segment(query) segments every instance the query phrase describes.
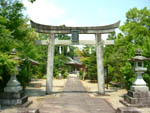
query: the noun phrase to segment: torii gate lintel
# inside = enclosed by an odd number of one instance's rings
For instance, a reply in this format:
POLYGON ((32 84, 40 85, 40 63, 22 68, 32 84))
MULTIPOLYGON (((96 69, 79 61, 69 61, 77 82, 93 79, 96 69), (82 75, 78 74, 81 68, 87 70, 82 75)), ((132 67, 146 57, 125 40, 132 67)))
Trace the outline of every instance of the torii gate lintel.
POLYGON ((72 31, 80 31, 79 34, 99 34, 97 33, 104 34, 111 33, 115 31, 115 29, 119 27, 120 23, 120 21, 117 22, 113 24, 101 26, 97 26, 83 27, 75 27, 59 26, 55 26, 47 25, 39 24, 31 20, 30 23, 31 21, 31 25, 34 29, 35 28, 36 31, 40 33, 44 33, 51 34, 51 33, 58 34, 72 34, 72 31))

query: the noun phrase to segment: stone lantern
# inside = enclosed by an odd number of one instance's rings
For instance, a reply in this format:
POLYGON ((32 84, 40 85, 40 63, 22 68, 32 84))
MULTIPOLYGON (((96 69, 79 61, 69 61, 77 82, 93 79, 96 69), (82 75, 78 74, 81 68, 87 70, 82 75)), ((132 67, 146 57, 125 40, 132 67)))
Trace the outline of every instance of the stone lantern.
MULTIPOLYGON (((4 92, 0 94, 0 104, 3 106, 19 105, 20 105, 24 104, 28 102, 28 96, 25 96, 22 86, 21 86, 19 81, 18 81, 16 77, 18 70, 19 72, 19 69, 16 65, 16 70, 17 72, 12 72, 11 77, 6 86, 4 89, 4 92)), ((19 59, 16 55, 16 49, 13 49, 11 54, 9 55, 13 55, 13 59, 15 60, 19 60, 19 59)))
POLYGON ((134 70, 136 74, 136 78, 131 87, 131 90, 136 91, 145 91, 143 92, 147 91, 145 92, 149 91, 149 89, 146 85, 146 83, 143 78, 142 75, 142 73, 143 75, 146 70, 147 72, 147 68, 144 67, 144 62, 145 60, 149 60, 150 59, 143 56, 141 56, 141 52, 140 49, 137 49, 136 54, 137 55, 130 60, 133 61, 135 66, 135 69, 134 70))
MULTIPOLYGON (((17 73, 18 71, 19 73, 19 69, 17 65, 16 67, 15 67, 17 72, 13 72, 11 75, 11 77, 7 84, 8 85, 4 88, 4 92, 17 92, 15 93, 22 91, 23 90, 22 86, 21 86, 19 81, 18 81, 16 77, 17 73)), ((19 60, 18 56, 17 58, 16 55, 16 49, 15 48, 11 51, 13 52, 9 55, 13 55, 14 56, 13 59, 15 60, 19 60)))
POLYGON ((150 59, 145 57, 141 55, 141 53, 140 49, 137 49, 136 54, 137 55, 130 60, 131 61, 133 61, 135 66, 135 69, 134 70, 136 74, 136 78, 132 84, 131 88, 130 86, 130 91, 129 89, 127 94, 125 94, 124 99, 125 100, 121 100, 119 101, 127 106, 134 107, 146 107, 150 106, 150 94, 149 89, 146 85, 146 83, 143 78, 142 75, 146 70, 147 72, 147 68, 144 67, 144 61, 146 60, 150 60, 150 59))

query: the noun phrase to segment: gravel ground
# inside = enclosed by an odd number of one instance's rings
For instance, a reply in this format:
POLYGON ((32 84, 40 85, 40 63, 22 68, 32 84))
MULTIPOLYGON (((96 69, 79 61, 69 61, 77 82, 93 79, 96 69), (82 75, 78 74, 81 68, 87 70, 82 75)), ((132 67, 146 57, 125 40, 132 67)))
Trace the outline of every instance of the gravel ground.
MULTIPOLYGON (((90 81, 86 80, 85 81, 81 81, 84 86, 87 90, 89 93, 90 91, 89 95, 93 97, 101 98, 105 98, 116 110, 118 107, 126 107, 118 101, 121 99, 123 99, 122 96, 128 92, 124 89, 112 88, 111 88, 104 90, 106 91, 106 95, 109 95, 107 96, 97 96, 95 92, 97 92, 98 88, 97 87, 97 83, 91 83, 90 81)), ((143 113, 150 113, 150 108, 137 108, 143 113)))

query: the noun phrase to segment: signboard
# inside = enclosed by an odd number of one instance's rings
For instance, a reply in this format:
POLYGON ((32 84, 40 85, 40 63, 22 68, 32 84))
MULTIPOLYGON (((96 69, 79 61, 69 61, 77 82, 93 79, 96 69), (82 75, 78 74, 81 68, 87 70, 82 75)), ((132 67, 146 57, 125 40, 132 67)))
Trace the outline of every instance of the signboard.
POLYGON ((78 45, 79 43, 79 30, 72 30, 72 44, 74 45, 78 45))

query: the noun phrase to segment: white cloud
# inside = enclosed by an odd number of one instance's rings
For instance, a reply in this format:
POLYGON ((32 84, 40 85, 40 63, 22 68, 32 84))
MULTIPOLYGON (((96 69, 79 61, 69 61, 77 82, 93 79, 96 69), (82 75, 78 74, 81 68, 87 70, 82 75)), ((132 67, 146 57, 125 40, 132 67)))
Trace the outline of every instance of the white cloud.
POLYGON ((33 4, 29 2, 26 0, 23 1, 23 2, 25 6, 27 9, 27 13, 30 18, 35 21, 39 23, 46 24, 51 24, 51 20, 53 19, 57 19, 63 16, 64 14, 64 9, 52 3, 48 0, 36 0, 33 4))

